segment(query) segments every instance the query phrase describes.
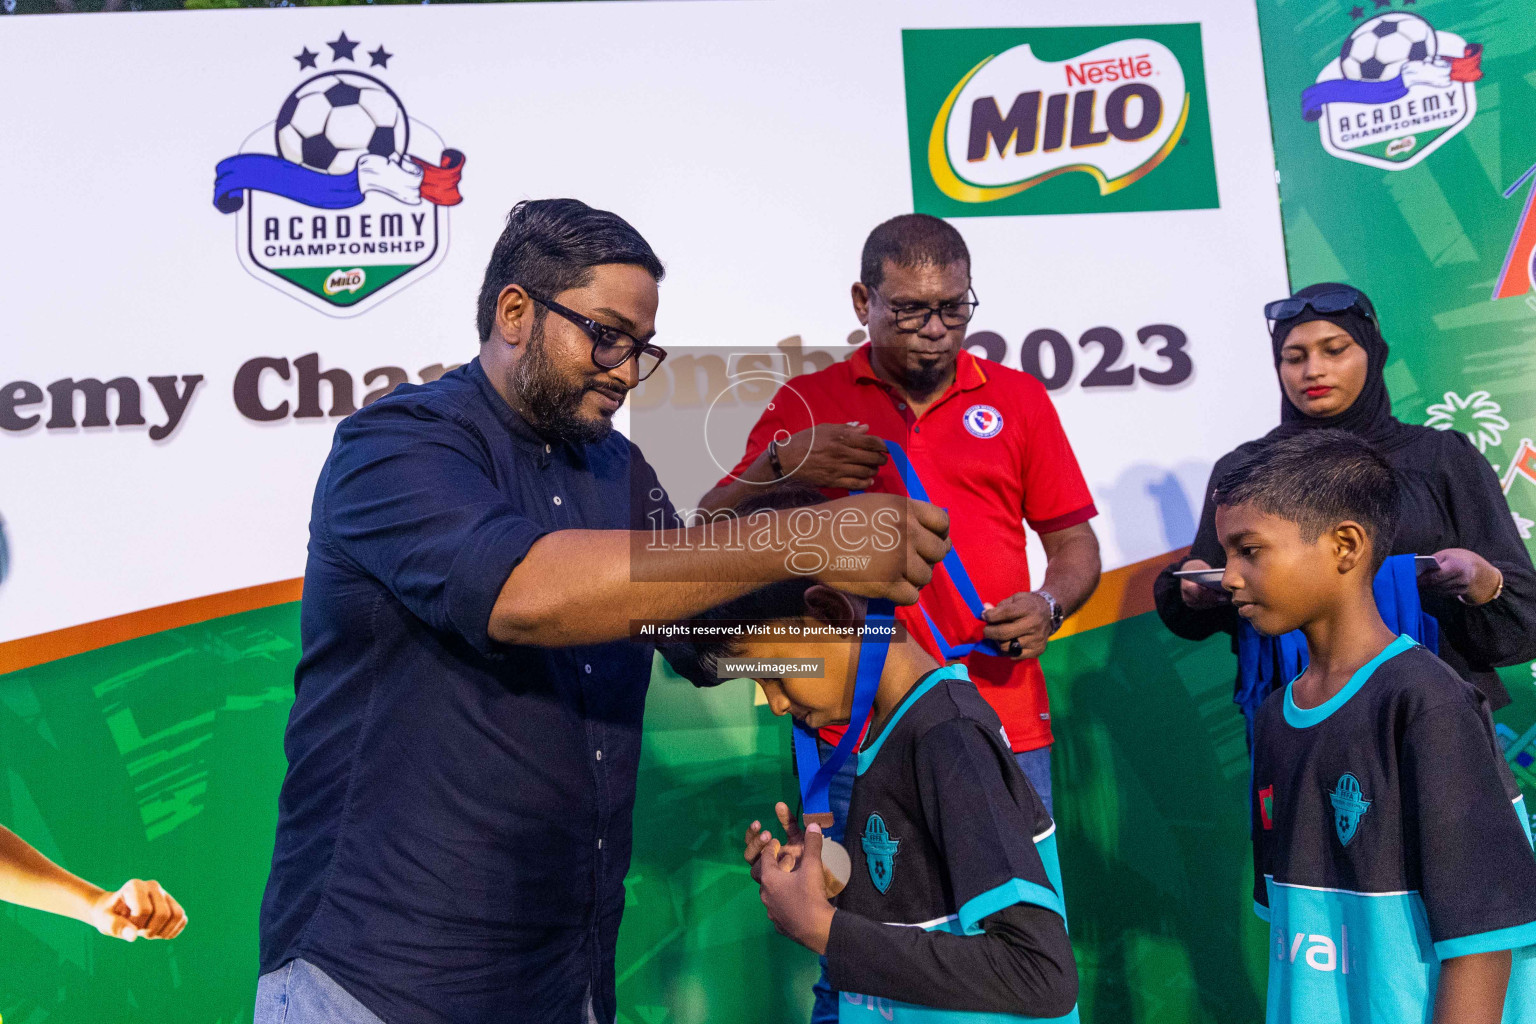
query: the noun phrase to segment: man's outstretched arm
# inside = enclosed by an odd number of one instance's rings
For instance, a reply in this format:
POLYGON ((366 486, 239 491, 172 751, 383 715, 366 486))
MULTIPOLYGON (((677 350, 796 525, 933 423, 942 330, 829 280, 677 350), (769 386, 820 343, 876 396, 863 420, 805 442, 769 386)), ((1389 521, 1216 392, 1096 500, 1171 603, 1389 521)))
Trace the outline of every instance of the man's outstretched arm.
POLYGON ((911 605, 948 549, 948 516, 937 507, 896 496, 871 494, 842 499, 809 509, 760 512, 740 533, 754 543, 705 547, 722 528, 718 523, 661 533, 573 530, 549 533, 536 540, 507 579, 491 613, 488 631, 491 640, 507 644, 563 646, 604 642, 629 636, 631 620, 684 620, 771 582, 793 577, 814 565, 791 557, 818 550, 829 556, 844 553, 870 557, 863 571, 818 571, 818 578, 854 593, 911 605))

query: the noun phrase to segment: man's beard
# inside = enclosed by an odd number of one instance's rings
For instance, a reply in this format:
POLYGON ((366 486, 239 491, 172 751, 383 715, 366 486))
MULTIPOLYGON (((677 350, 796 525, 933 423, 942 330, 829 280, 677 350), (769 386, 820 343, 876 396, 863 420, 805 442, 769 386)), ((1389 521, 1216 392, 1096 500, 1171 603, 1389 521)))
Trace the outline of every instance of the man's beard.
POLYGON ((908 366, 905 370, 903 384, 908 393, 914 396, 927 396, 936 391, 943 382, 950 368, 941 361, 930 365, 920 366, 915 369, 908 366))
POLYGON ((585 446, 605 439, 613 429, 611 419, 604 416, 592 421, 581 418, 578 411, 588 391, 597 390, 584 381, 571 382, 563 378, 555 368, 545 349, 543 323, 534 325, 527 350, 512 374, 512 386, 523 406, 523 411, 536 431, 546 438, 585 446))

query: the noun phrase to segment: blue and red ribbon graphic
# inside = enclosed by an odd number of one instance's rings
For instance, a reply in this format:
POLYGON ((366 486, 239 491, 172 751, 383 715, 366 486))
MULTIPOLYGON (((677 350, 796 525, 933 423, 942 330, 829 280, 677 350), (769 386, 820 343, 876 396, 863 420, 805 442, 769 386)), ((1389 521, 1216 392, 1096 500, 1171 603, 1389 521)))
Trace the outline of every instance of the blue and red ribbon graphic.
MULTIPOLYGON (((214 204, 222 213, 232 213, 244 206, 244 190, 264 191, 321 209, 344 209, 359 205, 370 188, 360 183, 358 168, 341 175, 328 174, 293 163, 275 155, 250 153, 229 157, 219 162, 216 168, 214 204)), ((465 160, 463 152, 445 148, 439 164, 434 166, 415 156, 406 158, 420 171, 419 181, 410 171, 401 171, 399 176, 410 181, 408 188, 426 202, 441 206, 453 206, 462 201, 458 186, 465 160)), ((395 194, 395 189, 380 189, 395 194)))
MULTIPOLYGON (((1410 87, 1401 73, 1392 79, 1381 81, 1363 81, 1341 78, 1319 82, 1305 89, 1302 94, 1303 119, 1314 122, 1321 116, 1323 106, 1330 103, 1346 102, 1371 105, 1390 103, 1407 95, 1410 87)), ((1480 64, 1483 45, 1468 43, 1463 57, 1448 59, 1450 80, 1454 82, 1473 82, 1482 79, 1480 64)))

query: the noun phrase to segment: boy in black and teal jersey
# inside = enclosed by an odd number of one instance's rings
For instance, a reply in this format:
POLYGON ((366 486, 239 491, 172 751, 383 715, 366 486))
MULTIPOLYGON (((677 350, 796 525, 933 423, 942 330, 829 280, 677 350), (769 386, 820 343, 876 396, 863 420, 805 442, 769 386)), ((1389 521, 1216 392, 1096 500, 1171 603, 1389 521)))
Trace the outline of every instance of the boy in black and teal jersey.
MULTIPOLYGON (((777 806, 783 842, 755 821, 745 834, 746 854, 770 917, 779 931, 826 957, 842 1021, 900 1021, 948 1024, 1042 1020, 1076 1021, 1077 972, 1067 932, 1052 820, 1013 757, 1002 726, 961 665, 941 667, 914 640, 902 638, 889 646, 857 766, 845 841, 853 868, 845 889, 831 902, 824 894, 820 828, 797 829, 785 803, 777 806)), ((713 676, 724 658, 825 660, 821 677, 764 676, 758 679, 775 714, 791 714, 811 728, 849 722, 860 639, 830 642, 780 637, 694 644, 700 678, 713 676)), ((715 619, 856 627, 864 620, 864 600, 806 578, 773 585, 713 611, 715 619)), ((823 501, 819 493, 780 493, 761 504, 780 508, 823 501)))
POLYGON ((1496 742, 1484 697, 1426 649, 1388 629, 1376 607, 1371 581, 1391 542, 1398 518, 1396 484, 1390 464, 1364 440, 1339 430, 1312 430, 1272 443, 1218 485, 1216 527, 1228 559, 1223 582, 1240 614, 1264 634, 1302 630, 1311 656, 1307 670, 1268 698, 1255 717, 1252 814, 1256 910, 1270 925, 1267 1024, 1340 1024, 1344 1022, 1492 1024, 1536 1021, 1536 865, 1523 800, 1496 742))

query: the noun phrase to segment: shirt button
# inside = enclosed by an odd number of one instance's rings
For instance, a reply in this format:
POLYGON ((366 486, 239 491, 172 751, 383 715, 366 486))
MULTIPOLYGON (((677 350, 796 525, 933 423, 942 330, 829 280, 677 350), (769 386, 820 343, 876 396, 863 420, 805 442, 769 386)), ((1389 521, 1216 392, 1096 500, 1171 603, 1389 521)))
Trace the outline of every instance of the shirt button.
POLYGON ((584 665, 584 670, 586 674, 591 674, 592 670, 592 666, 588 663, 584 665))
POLYGON ((599 850, 602 849, 603 843, 603 839, 599 838, 597 841, 597 847, 599 850))
POLYGON ((904 410, 907 408, 906 403, 898 403, 897 408, 900 410, 904 410))
POLYGON ((601 761, 602 759, 602 752, 600 749, 596 751, 596 760, 601 761))
POLYGON ((551 445, 547 444, 546 443, 545 450, 546 453, 551 453, 552 449, 551 445))
POLYGON ((558 506, 562 505, 562 501, 561 497, 557 495, 553 499, 554 504, 558 506))

